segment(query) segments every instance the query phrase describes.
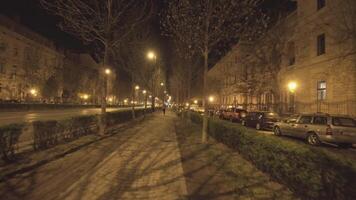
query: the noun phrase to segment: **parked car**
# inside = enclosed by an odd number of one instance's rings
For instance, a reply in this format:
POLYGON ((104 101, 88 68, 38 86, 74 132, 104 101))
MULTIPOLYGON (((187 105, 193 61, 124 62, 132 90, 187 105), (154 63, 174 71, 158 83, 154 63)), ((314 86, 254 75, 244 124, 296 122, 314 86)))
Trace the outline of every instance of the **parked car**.
POLYGON ((274 127, 274 134, 278 136, 285 135, 301 138, 306 140, 306 142, 312 145, 318 145, 324 142, 337 144, 342 147, 350 147, 356 143, 356 122, 351 116, 333 115, 318 113, 315 114, 304 114, 292 117, 280 122, 276 123, 274 127))
POLYGON ((261 129, 269 130, 273 130, 274 125, 280 118, 278 114, 274 112, 262 111, 258 111, 256 112, 249 112, 246 117, 242 120, 242 125, 251 127, 255 127, 258 130, 263 130, 261 129))
POLYGON ((241 122, 243 118, 247 115, 247 111, 243 109, 233 108, 229 108, 227 109, 222 111, 220 115, 221 120, 222 119, 229 120, 233 122, 241 122))

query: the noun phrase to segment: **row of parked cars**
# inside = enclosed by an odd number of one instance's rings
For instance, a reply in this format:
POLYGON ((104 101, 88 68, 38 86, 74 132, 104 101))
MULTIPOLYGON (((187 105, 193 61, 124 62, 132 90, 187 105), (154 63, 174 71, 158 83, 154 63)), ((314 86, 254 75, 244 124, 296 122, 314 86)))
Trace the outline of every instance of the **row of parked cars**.
POLYGON ((256 128, 258 130, 271 130, 277 136, 281 136, 283 135, 295 137, 303 139, 310 145, 318 145, 322 143, 333 143, 343 147, 352 147, 352 144, 356 144, 356 120, 349 116, 343 115, 335 115, 322 113, 299 114, 286 117, 282 117, 274 112, 256 111, 258 112, 247 112, 245 109, 231 108, 224 110, 220 110, 215 113, 222 119, 240 123, 245 126, 256 128))

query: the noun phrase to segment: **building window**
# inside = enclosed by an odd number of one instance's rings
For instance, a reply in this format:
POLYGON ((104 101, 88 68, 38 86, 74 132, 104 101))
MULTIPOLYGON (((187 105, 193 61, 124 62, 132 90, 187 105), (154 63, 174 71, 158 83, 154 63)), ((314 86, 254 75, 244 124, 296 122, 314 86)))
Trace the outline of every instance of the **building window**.
POLYGON ((326 81, 319 81, 317 84, 317 100, 325 100, 326 98, 326 81))
POLYGON ((323 8, 323 6, 324 8, 326 4, 326 0, 317 0, 317 10, 319 10, 323 8))
POLYGON ((18 48, 15 47, 14 50, 14 56, 18 56, 18 48))
POLYGON ((322 34, 318 36, 317 39, 317 55, 319 56, 325 54, 326 50, 325 52, 325 34, 322 34))

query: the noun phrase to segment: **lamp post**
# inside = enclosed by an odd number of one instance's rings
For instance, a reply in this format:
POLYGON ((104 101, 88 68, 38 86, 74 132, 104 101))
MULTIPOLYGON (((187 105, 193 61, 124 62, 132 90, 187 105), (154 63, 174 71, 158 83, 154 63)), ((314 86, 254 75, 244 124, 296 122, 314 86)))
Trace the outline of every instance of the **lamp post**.
POLYGON ((146 111, 147 108, 147 92, 148 91, 144 90, 142 92, 144 96, 144 107, 146 111))
POLYGON ((101 106, 101 113, 104 114, 106 113, 107 97, 107 91, 108 81, 108 77, 111 73, 111 70, 109 68, 105 68, 107 69, 104 69, 104 73, 103 88, 103 92, 101 106))
POLYGON ((295 97, 296 89, 298 88, 298 84, 294 81, 290 81, 287 86, 289 93, 289 101, 290 105, 289 110, 290 111, 294 113, 296 108, 295 107, 295 97))
MULTIPOLYGON (((151 83, 152 95, 153 96, 151 104, 152 110, 153 112, 155 108, 155 99, 157 98, 155 98, 157 94, 156 87, 155 88, 156 84, 156 83, 154 79, 153 79, 151 83)), ((153 61, 154 65, 154 68, 158 68, 159 71, 159 69, 157 65, 157 56, 155 52, 151 51, 150 50, 147 54, 147 58, 152 61, 153 61)))

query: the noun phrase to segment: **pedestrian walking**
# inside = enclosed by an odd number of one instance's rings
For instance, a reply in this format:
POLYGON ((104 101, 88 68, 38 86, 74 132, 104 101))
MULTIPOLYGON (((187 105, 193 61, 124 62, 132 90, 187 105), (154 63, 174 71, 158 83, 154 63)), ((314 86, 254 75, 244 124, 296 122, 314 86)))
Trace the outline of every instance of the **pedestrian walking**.
POLYGON ((162 109, 163 113, 163 115, 165 115, 166 107, 167 106, 163 103, 162 109))

